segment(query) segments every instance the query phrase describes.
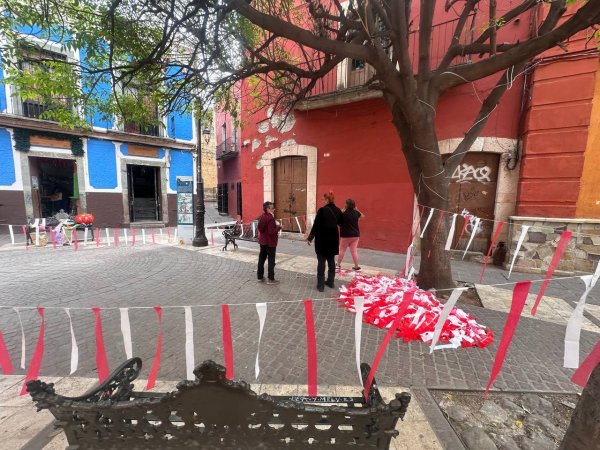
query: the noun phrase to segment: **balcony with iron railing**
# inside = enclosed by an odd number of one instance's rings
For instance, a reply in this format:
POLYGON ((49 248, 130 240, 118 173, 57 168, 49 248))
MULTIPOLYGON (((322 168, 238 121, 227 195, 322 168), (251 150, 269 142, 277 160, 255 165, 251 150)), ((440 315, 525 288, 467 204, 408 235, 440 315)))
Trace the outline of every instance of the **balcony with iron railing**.
MULTIPOLYGON (((329 103, 345 103, 375 96, 381 96, 380 92, 368 91, 366 86, 375 74, 374 68, 360 60, 346 59, 317 82, 313 88, 306 94, 306 99, 297 105, 297 109, 309 109, 325 106, 329 103), (345 96, 347 100, 341 100, 340 96, 345 96)), ((446 51, 450 46, 459 19, 453 19, 433 26, 431 34, 430 61, 430 67, 436 68, 444 57, 446 51)), ((418 42, 419 34, 417 29, 409 34, 408 51, 414 69, 418 68, 419 47, 418 42)), ((468 44, 473 42, 473 27, 476 16, 472 15, 459 39, 459 44, 468 44)), ((471 63, 471 55, 455 57, 449 65, 453 66, 471 63)), ((320 66, 319 61, 312 61, 312 64, 304 64, 307 68, 320 66)), ((309 81, 305 81, 305 86, 309 81)))
POLYGON ((227 138, 227 139, 220 143, 216 144, 216 160, 226 160, 238 156, 239 152, 237 142, 238 141, 231 138, 227 138))

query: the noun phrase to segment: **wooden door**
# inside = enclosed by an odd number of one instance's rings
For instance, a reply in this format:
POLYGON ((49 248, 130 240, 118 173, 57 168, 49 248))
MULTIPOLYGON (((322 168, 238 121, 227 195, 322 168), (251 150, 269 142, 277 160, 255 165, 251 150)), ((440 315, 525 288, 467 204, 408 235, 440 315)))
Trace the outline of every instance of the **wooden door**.
POLYGON ((456 224, 456 228, 452 249, 465 249, 475 224, 474 220, 470 221, 465 230, 461 238, 460 233, 463 227, 467 215, 485 219, 481 221, 476 234, 468 250, 487 253, 490 244, 494 226, 494 215, 499 159, 499 154, 483 153, 467 153, 462 162, 453 173, 450 182, 450 202, 449 209, 453 212, 459 214, 456 224))
POLYGON ((290 156, 274 160, 274 184, 275 188, 274 193, 275 215, 276 219, 281 221, 282 225, 284 231, 295 231, 293 232, 305 231, 304 221, 302 216, 306 216, 307 200, 307 158, 299 156, 290 156), (299 230, 296 221, 293 217, 297 217, 303 230, 299 230))

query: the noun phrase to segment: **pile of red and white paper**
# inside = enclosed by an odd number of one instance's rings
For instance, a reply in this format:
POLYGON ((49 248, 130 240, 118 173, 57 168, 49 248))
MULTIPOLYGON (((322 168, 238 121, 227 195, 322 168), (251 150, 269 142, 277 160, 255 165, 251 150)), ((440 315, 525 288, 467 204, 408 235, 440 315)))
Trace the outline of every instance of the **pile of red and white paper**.
MULTIPOLYGON (((340 288, 340 295, 339 302, 352 312, 356 312, 354 306, 354 297, 364 296, 363 321, 374 325, 380 328, 389 328, 395 319, 404 294, 414 291, 414 297, 406 313, 402 319, 396 336, 407 342, 415 340, 426 342, 431 342, 434 329, 444 305, 437 300, 432 293, 418 288, 415 281, 398 277, 394 278, 381 275, 373 276, 357 274, 350 283, 340 288)), ((438 343, 445 347, 485 347, 493 342, 493 332, 477 322, 472 316, 460 309, 453 307, 442 329, 438 343)))

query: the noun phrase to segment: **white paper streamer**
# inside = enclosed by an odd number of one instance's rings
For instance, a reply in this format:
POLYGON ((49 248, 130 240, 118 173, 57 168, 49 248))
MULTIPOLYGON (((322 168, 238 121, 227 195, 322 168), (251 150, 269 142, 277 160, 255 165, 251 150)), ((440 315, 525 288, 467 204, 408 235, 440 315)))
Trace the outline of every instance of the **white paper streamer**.
POLYGON ((193 322, 192 311, 190 306, 184 306, 185 316, 185 347, 186 369, 186 379, 191 381, 195 380, 195 376, 193 372, 195 363, 194 358, 194 349, 193 326, 193 322))
POLYGON ((128 308, 119 308, 120 312, 120 320, 121 330, 123 338, 124 347, 127 358, 129 359, 133 357, 131 332, 129 319, 128 308))
POLYGON ((437 342, 439 339, 443 326, 446 321, 456 302, 460 296, 463 291, 468 288, 455 288, 452 292, 449 298, 445 304, 439 316, 438 320, 434 329, 434 333, 432 339, 430 347, 430 353, 433 353, 437 342))
POLYGON ((295 216, 295 221, 299 229, 300 233, 302 233, 302 228, 301 228, 299 220, 297 216, 295 216))
POLYGON ((78 346, 76 340, 69 308, 65 308, 65 311, 68 317, 71 336, 71 357, 70 370, 70 374, 73 374, 77 370, 78 366, 78 346))
POLYGON ((17 315, 20 327, 21 333, 21 354, 20 367, 21 369, 25 369, 26 356, 26 350, 25 335, 21 317, 20 314, 19 309, 15 307, 16 308, 13 308, 17 315))
POLYGON ((408 248, 407 250, 406 257, 404 273, 405 276, 407 276, 411 259, 413 244, 411 243, 408 248))
POLYGON ((34 221, 33 227, 34 225, 34 227, 38 227, 40 222, 40 219, 38 218, 37 217, 34 221))
POLYGON ((88 230, 87 226, 84 230, 84 246, 87 246, 88 236, 88 230))
POLYGON ((255 377, 257 380, 260 372, 259 362, 259 358, 260 344, 264 326, 267 310, 267 303, 257 303, 256 308, 259 318, 259 334, 257 352, 255 364, 255 377))
POLYGON ((35 245, 38 246, 40 245, 40 229, 39 225, 36 225, 35 228, 35 245))
POLYGON ((256 227, 255 222, 252 222, 252 227, 253 237, 256 237, 256 227))
POLYGON ((105 228, 106 239, 107 241, 107 246, 111 247, 110 240, 109 228, 105 228))
POLYGON ((42 218, 41 223, 41 224, 45 229, 46 225, 46 219, 44 218, 42 218))
POLYGON ((161 243, 164 243, 163 233, 163 229, 161 228, 159 229, 160 239, 161 243))
POLYGON ((471 233, 471 235, 464 252, 462 258, 463 260, 474 238, 478 231, 478 230, 481 220, 480 218, 476 218, 475 223, 475 224, 471 233))
POLYGON ((175 244, 178 244, 177 236, 178 232, 178 230, 179 229, 175 228, 174 235, 174 240, 175 244))
POLYGON ((9 229, 9 231, 11 239, 11 244, 14 245, 15 245, 15 239, 14 234, 13 227, 12 225, 8 225, 9 229))
POLYGON ((420 235, 420 238, 423 238, 425 232, 430 222, 434 212, 434 209, 432 208, 431 207, 430 212, 428 218, 424 226, 420 235))
POLYGON ((509 271, 508 278, 510 278, 513 267, 518 255, 518 253, 526 235, 529 228, 529 226, 527 225, 522 225, 522 229, 521 234, 518 240, 517 245, 515 249, 512 261, 510 267, 509 271))
POLYGON ((361 344, 362 326, 364 307, 364 296, 354 297, 355 317, 354 329, 355 345, 355 350, 356 364, 358 373, 359 381, 359 385, 362 386, 363 382, 361 370, 360 366, 361 362, 361 344))
POLYGON ((415 270, 414 266, 411 266, 408 274, 407 277, 408 280, 411 280, 415 272, 415 270))
POLYGON ((142 229, 142 239, 144 246, 146 243, 146 238, 145 229, 142 229))
POLYGON ((580 344, 580 335, 583 319, 583 315, 587 297, 600 277, 600 263, 599 263, 594 274, 580 277, 585 285, 585 289, 570 317, 566 328, 564 346, 564 362, 563 366, 566 368, 579 368, 580 344))
POLYGON ((126 248, 128 245, 128 235, 126 227, 125 229, 124 227, 123 232, 124 232, 125 244, 126 248))
POLYGON ((445 250, 448 251, 452 248, 451 247, 455 231, 456 222, 457 218, 457 214, 453 214, 453 217, 451 225, 445 246, 445 250))

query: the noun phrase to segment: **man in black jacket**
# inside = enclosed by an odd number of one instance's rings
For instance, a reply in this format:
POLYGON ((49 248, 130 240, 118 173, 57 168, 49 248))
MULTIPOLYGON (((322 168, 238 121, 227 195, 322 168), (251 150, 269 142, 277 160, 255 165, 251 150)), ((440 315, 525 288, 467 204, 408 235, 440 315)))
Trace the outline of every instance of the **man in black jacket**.
POLYGON ((317 288, 319 292, 323 292, 325 284, 331 288, 334 288, 335 271, 335 257, 338 253, 339 249, 339 234, 338 227, 341 223, 342 213, 340 209, 334 204, 334 195, 331 191, 323 195, 323 200, 325 205, 318 210, 310 232, 307 239, 309 246, 314 238, 315 242, 315 251, 318 259, 317 276, 317 288), (328 266, 328 274, 326 282, 325 280, 325 265, 326 261, 328 266))

